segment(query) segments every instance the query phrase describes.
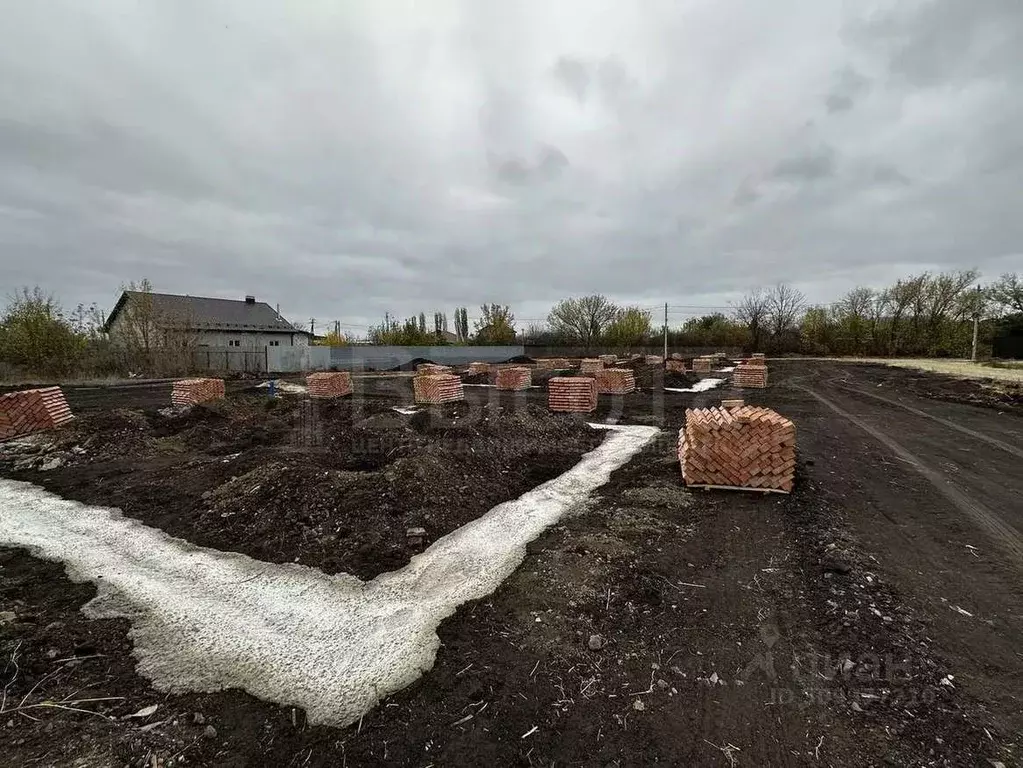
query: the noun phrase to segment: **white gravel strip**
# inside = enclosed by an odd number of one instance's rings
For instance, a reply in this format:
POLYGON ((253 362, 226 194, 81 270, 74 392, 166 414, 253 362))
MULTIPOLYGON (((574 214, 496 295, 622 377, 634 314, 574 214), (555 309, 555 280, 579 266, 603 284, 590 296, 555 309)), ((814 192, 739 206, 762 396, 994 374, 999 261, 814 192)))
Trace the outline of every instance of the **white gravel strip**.
POLYGON ((410 684, 432 667, 439 643, 435 628, 461 604, 491 594, 522 562, 526 544, 586 499, 658 432, 654 427, 592 425, 611 431, 605 441, 564 474, 491 511, 435 542, 402 569, 365 582, 347 574, 329 575, 305 566, 267 564, 239 554, 200 548, 110 510, 64 500, 29 484, 0 479, 0 544, 27 547, 38 557, 63 562, 71 580, 96 582, 98 595, 82 609, 92 618, 128 617, 139 671, 159 689, 175 692, 241 688, 262 699, 305 708, 311 723, 342 726, 355 721, 384 697, 410 684))
POLYGON ((685 393, 691 393, 707 391, 716 388, 727 380, 716 378, 705 378, 700 380, 690 388, 672 388, 664 387, 665 391, 685 393))

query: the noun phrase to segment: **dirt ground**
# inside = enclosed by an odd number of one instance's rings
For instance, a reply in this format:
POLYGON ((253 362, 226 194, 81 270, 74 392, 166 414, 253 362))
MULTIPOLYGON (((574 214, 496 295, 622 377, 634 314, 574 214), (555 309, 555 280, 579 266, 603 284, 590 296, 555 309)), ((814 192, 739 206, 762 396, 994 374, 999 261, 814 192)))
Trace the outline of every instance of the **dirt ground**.
MULTIPOLYGON (((663 435, 619 471, 587 507, 533 541, 523 565, 489 598, 466 605, 440 626, 441 645, 433 670, 346 729, 308 727, 301 712, 259 701, 240 691, 169 696, 136 675, 126 622, 86 620, 79 609, 96 591, 67 581, 60 567, 9 549, 0 554, 0 651, 7 663, 0 763, 14 765, 693 765, 706 766, 1019 765, 1023 726, 1023 504, 1023 427, 1018 404, 975 383, 970 390, 918 372, 818 362, 772 361, 770 389, 680 394, 653 390, 602 400, 593 421, 660 425, 663 435), (785 497, 685 490, 681 485, 674 441, 687 409, 737 395, 775 408, 798 424, 798 490, 785 497), (81 705, 97 715, 40 707, 15 713, 11 705, 61 701, 71 693, 77 698, 124 697, 81 705), (124 718, 155 704, 152 715, 124 718)), ((580 420, 545 413, 543 389, 507 394, 491 388, 466 388, 469 404, 409 418, 385 444, 401 458, 381 460, 379 445, 359 460, 360 428, 378 437, 377 422, 410 397, 407 379, 360 379, 361 414, 346 404, 310 409, 297 402, 268 409, 253 395, 234 395, 223 405, 178 418, 130 410, 101 416, 85 431, 97 438, 79 455, 69 431, 65 466, 45 472, 24 467, 20 472, 71 497, 137 505, 125 511, 198 543, 241 541, 253 556, 280 561, 297 556, 328 570, 389 570, 401 557, 374 568, 389 542, 360 562, 357 551, 317 543, 327 533, 316 502, 328 498, 349 516, 369 505, 344 502, 328 483, 302 497, 307 482, 270 489, 266 511, 292 510, 286 537, 259 523, 264 508, 230 487, 275 461, 298 461, 298 471, 378 475, 445 450, 443 418, 464 421, 457 439, 495 454, 466 489, 475 515, 492 505, 491 489, 499 463, 519 461, 557 440, 568 447, 534 463, 551 466, 497 481, 505 498, 558 473, 592 443, 580 420)), ((451 488, 431 470, 397 487, 392 513, 404 516, 417 487, 451 488)))

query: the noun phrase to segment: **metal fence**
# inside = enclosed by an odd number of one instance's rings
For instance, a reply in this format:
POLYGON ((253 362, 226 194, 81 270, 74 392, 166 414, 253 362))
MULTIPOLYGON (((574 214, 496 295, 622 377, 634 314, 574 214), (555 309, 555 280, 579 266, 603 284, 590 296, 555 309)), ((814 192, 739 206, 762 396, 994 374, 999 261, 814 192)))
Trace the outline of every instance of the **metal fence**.
POLYGON ((491 362, 502 362, 524 354, 522 346, 390 346, 355 345, 340 347, 315 346, 305 347, 271 347, 266 350, 268 371, 277 373, 324 370, 392 370, 407 366, 415 359, 426 359, 439 364, 460 365, 476 361, 491 362))
MULTIPOLYGON (((664 351, 663 345, 654 345, 631 347, 624 351, 621 347, 603 346, 593 346, 588 348, 580 346, 542 346, 526 345, 524 349, 527 356, 534 358, 559 357, 573 358, 580 357, 593 357, 603 354, 623 354, 662 355, 664 351)), ((687 357, 692 357, 711 354, 715 352, 723 352, 730 357, 737 357, 743 354, 741 347, 719 347, 669 346, 668 350, 669 354, 677 353, 687 357)))

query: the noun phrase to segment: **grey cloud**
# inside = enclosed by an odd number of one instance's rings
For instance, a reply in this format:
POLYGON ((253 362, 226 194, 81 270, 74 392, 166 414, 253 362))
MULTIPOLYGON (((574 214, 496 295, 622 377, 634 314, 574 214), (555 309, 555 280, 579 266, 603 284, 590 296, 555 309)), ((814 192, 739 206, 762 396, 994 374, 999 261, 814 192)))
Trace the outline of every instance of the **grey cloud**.
POLYGON ((796 154, 781 161, 773 168, 772 176, 779 179, 812 181, 829 177, 834 175, 836 167, 835 153, 830 147, 820 147, 796 154))
POLYGON ((256 292, 299 321, 312 316, 357 324, 488 300, 538 308, 565 295, 598 291, 641 303, 723 303, 750 287, 790 276, 814 301, 832 300, 837 274, 864 285, 887 280, 893 271, 978 265, 985 272, 1005 271, 1005 253, 1018 253, 1023 225, 1013 209, 1023 182, 1020 12, 1014 2, 939 0, 869 14, 839 0, 821 0, 784 15, 768 0, 722 0, 681 10, 671 3, 625 4, 611 0, 503 3, 466 0, 396 15, 383 4, 360 0, 331 6, 247 0, 213 0, 204 4, 53 1, 10 5, 0 35, 0 277, 5 286, 39 283, 71 302, 111 302, 120 283, 148 275, 161 290, 236 296, 256 292))

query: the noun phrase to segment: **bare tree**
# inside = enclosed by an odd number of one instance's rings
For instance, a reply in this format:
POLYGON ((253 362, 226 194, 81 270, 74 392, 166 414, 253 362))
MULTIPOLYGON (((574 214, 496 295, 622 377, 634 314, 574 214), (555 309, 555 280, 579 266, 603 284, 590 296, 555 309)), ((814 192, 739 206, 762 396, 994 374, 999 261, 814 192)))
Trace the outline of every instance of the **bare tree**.
POLYGON ((770 305, 769 295, 759 288, 747 294, 735 306, 735 313, 736 319, 743 323, 748 330, 753 351, 759 351, 769 317, 770 305))
POLYGON ((987 290, 991 300, 1006 311, 1012 313, 1023 313, 1023 279, 1015 273, 1005 273, 987 290))
POLYGON ((548 324, 553 332, 579 341, 587 348, 598 341, 606 328, 617 318, 619 309, 613 302, 601 295, 593 295, 575 299, 566 299, 554 306, 548 317, 548 324))
POLYGON ((805 297, 801 292, 785 283, 778 283, 768 294, 768 310, 772 332, 775 337, 780 337, 784 334, 795 329, 797 320, 800 316, 805 306, 805 297))

